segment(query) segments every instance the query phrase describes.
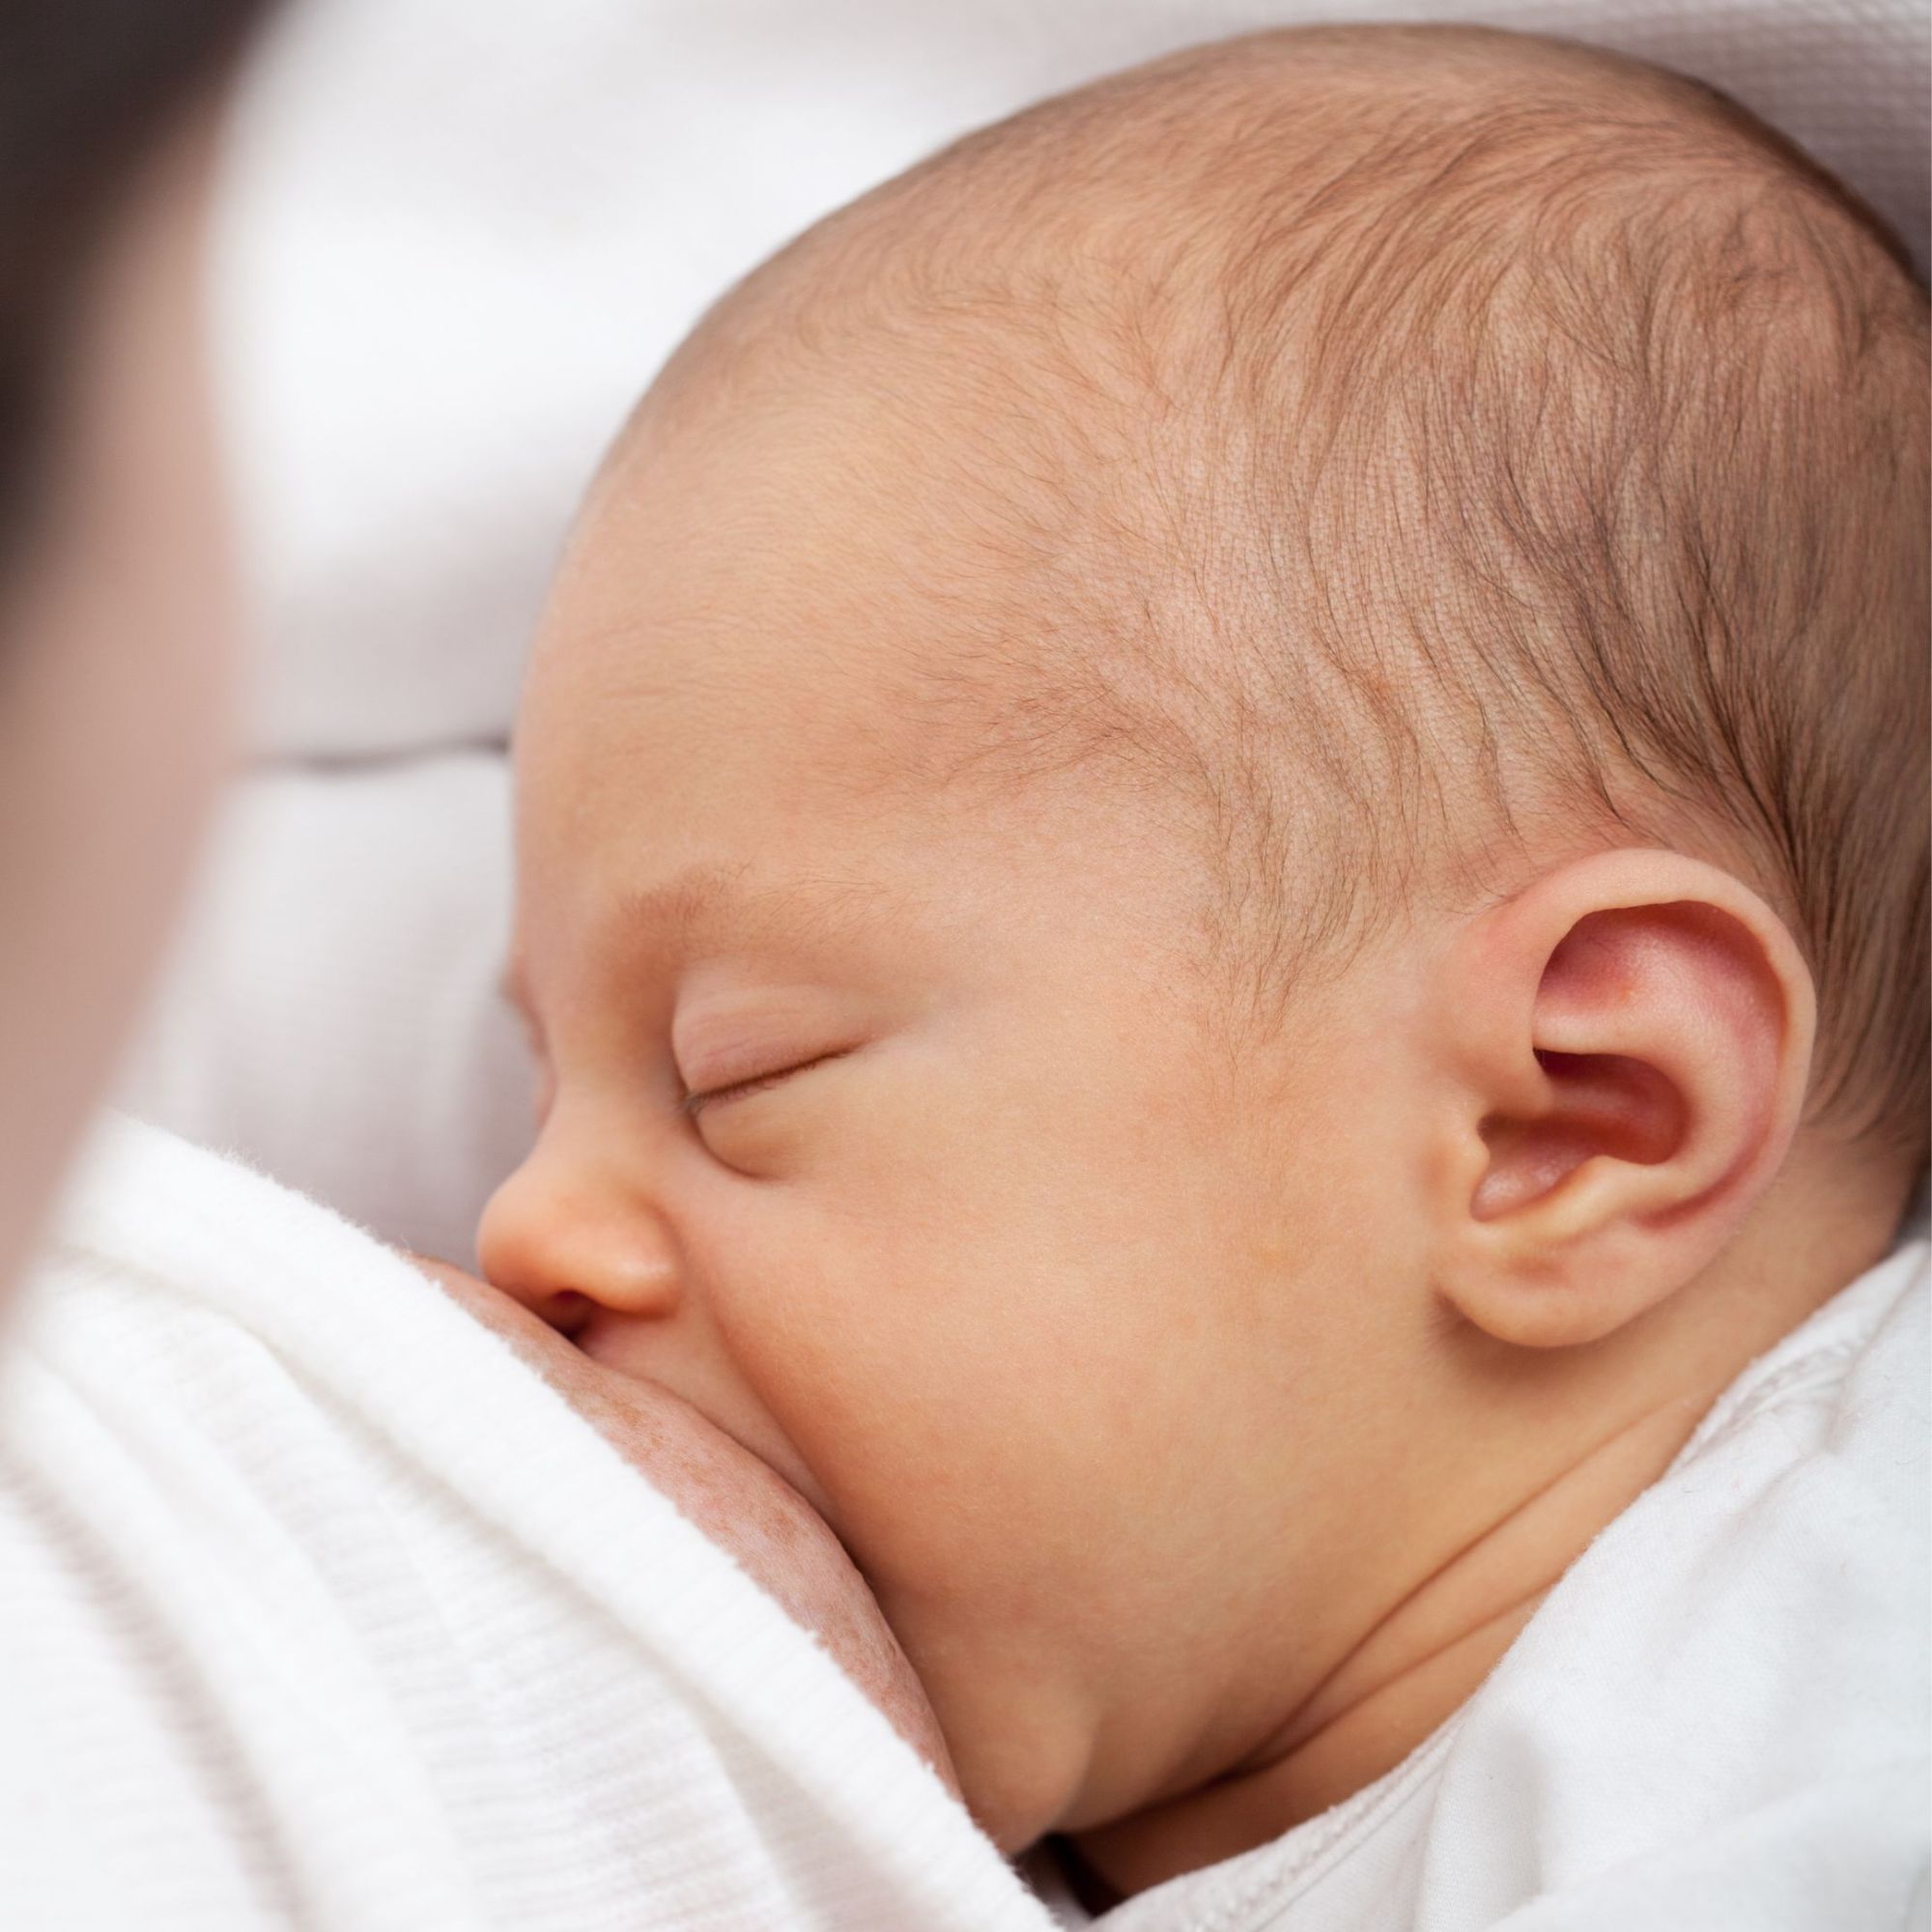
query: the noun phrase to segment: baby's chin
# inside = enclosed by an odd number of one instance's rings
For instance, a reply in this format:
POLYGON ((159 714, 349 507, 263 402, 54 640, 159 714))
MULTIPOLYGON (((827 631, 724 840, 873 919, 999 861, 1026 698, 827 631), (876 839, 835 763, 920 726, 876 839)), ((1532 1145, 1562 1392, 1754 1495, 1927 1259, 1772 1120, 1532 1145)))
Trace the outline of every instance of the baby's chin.
POLYGON ((653 1380, 584 1352, 512 1298, 451 1264, 411 1258, 474 1317, 498 1334, 642 1475, 799 1624, 814 1634, 847 1676, 955 1794, 958 1789, 949 1753, 927 1697, 872 1593, 832 1528, 792 1482, 688 1401, 653 1380))

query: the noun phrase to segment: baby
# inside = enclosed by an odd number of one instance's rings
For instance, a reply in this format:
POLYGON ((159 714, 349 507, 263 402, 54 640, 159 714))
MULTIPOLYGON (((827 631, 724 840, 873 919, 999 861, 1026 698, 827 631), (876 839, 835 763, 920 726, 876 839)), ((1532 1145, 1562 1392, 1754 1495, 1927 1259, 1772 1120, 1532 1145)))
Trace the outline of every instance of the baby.
MULTIPOLYGON (((1808 1833, 1840 1844, 1920 1718, 1915 1528, 1881 1480, 1917 1481, 1857 1382, 1916 1402, 1923 1287, 1887 1261, 1926 1144, 1926 300, 1892 241, 1804 156, 1701 86, 1579 48, 1478 31, 1323 29, 1215 46, 1102 83, 967 140, 810 231, 707 316, 648 394, 590 496, 536 647, 521 722, 518 989, 545 1065, 541 1134, 482 1225, 485 1271, 601 1362, 669 1386, 795 1486, 849 1549, 931 1697, 969 1805, 1004 1848, 1054 1838, 1077 1893, 1096 1907, 1264 1845, 1405 1767, 1327 1848, 1366 1923, 1406 1923, 1427 1870, 1495 1905, 1666 1856, 1760 1875, 1808 1833)), ((1135 1926, 1206 1922, 1208 1873, 1135 1926)), ((1859 1868, 1909 1889, 1917 1826, 1859 1868)), ((1331 1922, 1301 1854, 1297 1925, 1331 1922)))

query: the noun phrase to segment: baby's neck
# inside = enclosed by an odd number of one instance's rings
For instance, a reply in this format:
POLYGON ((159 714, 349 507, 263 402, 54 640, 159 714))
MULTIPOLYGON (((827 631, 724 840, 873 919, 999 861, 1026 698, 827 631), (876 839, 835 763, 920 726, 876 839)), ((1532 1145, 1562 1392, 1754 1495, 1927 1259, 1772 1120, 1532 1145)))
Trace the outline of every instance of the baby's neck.
POLYGON ((1886 1252, 1911 1182, 1894 1172, 1851 1184, 1794 1166, 1787 1180, 1716 1266, 1622 1348, 1577 1367, 1556 1406, 1602 1418, 1549 1449, 1547 1427, 1527 1420, 1510 1453, 1531 1478, 1509 1508, 1453 1543, 1454 1555, 1407 1582, 1309 1695, 1300 1696, 1261 1747, 1206 1786, 1076 1837, 1087 1887, 1122 1897, 1268 1841, 1390 1772, 1475 1692, 1557 1581, 1600 1531, 1665 1471, 1713 1402, 1747 1364, 1886 1252), (1629 1390, 1664 1391, 1634 1405, 1629 1390))

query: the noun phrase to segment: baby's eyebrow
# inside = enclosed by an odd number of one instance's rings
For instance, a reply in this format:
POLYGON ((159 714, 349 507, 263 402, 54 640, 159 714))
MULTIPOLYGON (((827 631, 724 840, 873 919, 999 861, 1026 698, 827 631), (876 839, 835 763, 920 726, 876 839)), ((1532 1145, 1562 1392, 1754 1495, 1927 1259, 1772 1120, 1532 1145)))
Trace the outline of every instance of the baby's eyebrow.
MULTIPOLYGON (((705 927, 722 922, 745 868, 709 865, 690 867, 665 884, 631 893, 620 898, 611 923, 626 945, 660 955, 683 956, 707 936, 705 927)), ((513 949, 498 980, 498 993, 531 1030, 535 1028, 535 1013, 522 951, 513 949)))
POLYGON ((707 950, 782 939, 817 946, 836 943, 902 902, 877 883, 829 876, 810 876, 765 884, 751 883, 749 866, 695 865, 660 883, 624 895, 612 914, 611 933, 629 946, 650 956, 681 960, 707 950))
MULTIPOLYGON (((620 895, 610 918, 610 937, 627 952, 673 970, 706 952, 781 942, 808 952, 833 948, 911 902, 875 882, 814 875, 762 886, 749 883, 749 866, 693 865, 666 881, 620 895)), ((499 980, 499 991, 535 1039, 540 1030, 521 951, 513 951, 499 980)))
POLYGON ((644 950, 680 953, 725 923, 743 923, 748 902, 743 884, 749 867, 703 864, 690 867, 662 883, 631 891, 618 901, 611 926, 644 950))

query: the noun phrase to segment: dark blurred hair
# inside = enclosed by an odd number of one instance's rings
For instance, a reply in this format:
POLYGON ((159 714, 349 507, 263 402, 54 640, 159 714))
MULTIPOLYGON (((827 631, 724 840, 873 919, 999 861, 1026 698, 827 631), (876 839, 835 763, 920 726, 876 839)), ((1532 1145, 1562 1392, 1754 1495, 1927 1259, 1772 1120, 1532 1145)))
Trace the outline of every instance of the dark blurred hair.
POLYGON ((74 296, 95 242, 150 152, 195 98, 214 83, 269 0, 0 0, 0 547, 12 535, 32 491, 36 448, 74 296))

